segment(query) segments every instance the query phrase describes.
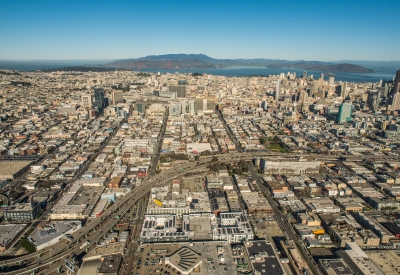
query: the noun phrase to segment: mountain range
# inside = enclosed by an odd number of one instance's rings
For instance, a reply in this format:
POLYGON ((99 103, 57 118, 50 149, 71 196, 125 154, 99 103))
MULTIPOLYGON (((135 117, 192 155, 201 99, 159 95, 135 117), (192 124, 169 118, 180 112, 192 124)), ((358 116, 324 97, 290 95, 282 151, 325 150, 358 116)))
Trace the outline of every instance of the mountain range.
POLYGON ((152 55, 135 59, 123 59, 114 61, 103 65, 103 66, 123 69, 178 69, 207 69, 214 68, 237 67, 256 67, 279 68, 292 68, 308 70, 314 70, 330 72, 359 72, 364 73, 373 72, 373 70, 357 65, 345 62, 333 62, 311 61, 298 60, 297 61, 266 59, 216 59, 203 54, 166 54, 164 55, 152 55))

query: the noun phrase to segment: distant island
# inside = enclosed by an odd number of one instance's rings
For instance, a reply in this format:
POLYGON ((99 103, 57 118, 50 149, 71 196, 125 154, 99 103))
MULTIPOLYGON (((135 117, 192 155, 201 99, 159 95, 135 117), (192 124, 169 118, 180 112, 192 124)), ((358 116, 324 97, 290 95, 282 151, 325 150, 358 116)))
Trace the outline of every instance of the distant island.
POLYGON ((341 63, 314 61, 292 61, 284 60, 262 59, 215 59, 203 54, 168 54, 164 55, 152 55, 135 59, 123 59, 102 65, 106 67, 132 70, 133 69, 208 69, 215 68, 238 67, 255 67, 278 68, 291 68, 309 70, 314 70, 330 72, 367 73, 374 72, 373 70, 356 65, 347 63, 341 63))

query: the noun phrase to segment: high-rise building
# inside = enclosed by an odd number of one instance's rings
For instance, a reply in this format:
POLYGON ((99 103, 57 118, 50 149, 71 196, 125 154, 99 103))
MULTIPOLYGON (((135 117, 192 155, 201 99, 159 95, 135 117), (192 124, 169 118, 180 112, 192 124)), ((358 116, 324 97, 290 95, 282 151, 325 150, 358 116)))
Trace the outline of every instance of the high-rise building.
POLYGON ((343 82, 341 86, 341 96, 343 99, 347 98, 348 94, 347 89, 347 82, 343 82))
POLYGON ((113 90, 111 94, 112 104, 115 105, 119 103, 124 103, 123 92, 122 90, 113 90))
POLYGON ((275 95, 275 100, 278 101, 279 99, 281 87, 281 80, 277 80, 275 95))
POLYGON ((90 109, 92 108, 92 95, 88 94, 89 95, 82 95, 81 97, 82 103, 82 107, 90 109))
POLYGON ((324 80, 324 75, 322 72, 321 75, 318 81, 320 87, 321 85, 322 87, 324 80))
POLYGON ((342 124, 347 123, 352 121, 352 119, 353 105, 350 103, 344 102, 346 103, 342 103, 339 108, 338 120, 338 124, 342 124))
POLYGON ((105 99, 104 93, 104 89, 102 88, 95 88, 94 91, 94 97, 95 101, 103 101, 104 97, 105 99))
POLYGON ((196 111, 203 111, 203 107, 204 103, 203 104, 203 99, 195 99, 195 105, 196 111))
POLYGON ((305 90, 301 90, 298 95, 298 100, 296 101, 298 101, 300 105, 302 105, 308 96, 307 97, 307 92, 305 90))
POLYGON ((392 103, 388 106, 388 110, 391 111, 399 111, 400 109, 400 92, 392 94, 390 102, 392 103))
POLYGON ((329 80, 328 84, 331 86, 332 85, 334 85, 334 76, 329 76, 329 80))
POLYGON ((135 110, 142 114, 145 113, 146 109, 146 104, 142 102, 137 102, 133 105, 135 106, 135 110))
POLYGON ((179 102, 173 102, 175 103, 170 103, 169 106, 169 115, 172 116, 179 116, 182 112, 182 104, 179 102))
POLYGON ((179 86, 169 86, 168 89, 171 93, 172 92, 176 93, 176 97, 181 97, 181 98, 186 96, 186 86, 181 85, 179 86))
POLYGON ((105 97, 105 93, 103 88, 95 88, 94 91, 94 100, 92 104, 92 105, 96 111, 100 114, 102 114, 105 107, 106 108, 108 105, 108 98, 105 97))
POLYGON ((188 100, 185 100, 181 102, 182 106, 182 114, 187 114, 188 110, 188 100))
POLYGON ((390 94, 388 102, 390 102, 390 104, 388 104, 388 110, 391 111, 399 111, 400 109, 400 70, 398 70, 395 77, 393 85, 393 88, 390 94))
POLYGON ((303 71, 303 79, 307 79, 307 71, 303 71))
POLYGON ((393 94, 400 93, 400 71, 399 69, 396 73, 396 76, 394 80, 393 93, 395 93, 393 94))
POLYGON ((192 100, 190 100, 188 106, 188 110, 191 115, 195 115, 196 113, 196 101, 192 100))
POLYGON ((368 93, 367 103, 370 110, 377 113, 379 105, 380 101, 380 96, 381 92, 378 90, 369 90, 368 93))

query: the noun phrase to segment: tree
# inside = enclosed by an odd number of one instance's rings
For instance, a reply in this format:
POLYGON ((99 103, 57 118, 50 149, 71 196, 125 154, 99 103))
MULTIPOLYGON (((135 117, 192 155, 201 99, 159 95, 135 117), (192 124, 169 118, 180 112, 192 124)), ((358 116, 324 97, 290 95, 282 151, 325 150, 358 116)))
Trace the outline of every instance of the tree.
POLYGON ((266 142, 267 141, 265 137, 260 137, 259 139, 260 143, 264 145, 266 142))
POLYGON ((218 160, 218 158, 214 156, 212 159, 212 162, 217 162, 218 160))

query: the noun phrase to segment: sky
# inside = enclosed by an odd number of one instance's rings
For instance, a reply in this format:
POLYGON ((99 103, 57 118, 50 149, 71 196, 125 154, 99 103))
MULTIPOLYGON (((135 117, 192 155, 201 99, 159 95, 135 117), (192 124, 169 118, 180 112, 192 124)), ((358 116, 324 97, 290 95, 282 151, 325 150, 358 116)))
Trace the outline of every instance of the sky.
POLYGON ((386 1, 358 0, 313 1, 266 0, 260 1, 243 0, 161 1, 132 1, 70 0, 66 1, 28 0, 0 0, 0 60, 108 60, 130 58, 138 58, 143 56, 176 53, 202 53, 215 58, 262 58, 296 60, 314 60, 327 61, 350 60, 376 60, 381 61, 400 60, 400 36, 398 32, 400 1, 396 0, 386 1))

